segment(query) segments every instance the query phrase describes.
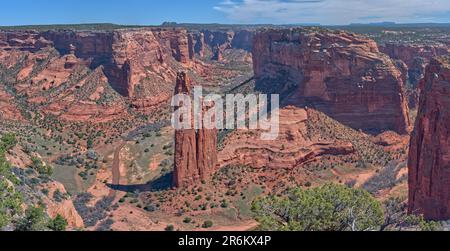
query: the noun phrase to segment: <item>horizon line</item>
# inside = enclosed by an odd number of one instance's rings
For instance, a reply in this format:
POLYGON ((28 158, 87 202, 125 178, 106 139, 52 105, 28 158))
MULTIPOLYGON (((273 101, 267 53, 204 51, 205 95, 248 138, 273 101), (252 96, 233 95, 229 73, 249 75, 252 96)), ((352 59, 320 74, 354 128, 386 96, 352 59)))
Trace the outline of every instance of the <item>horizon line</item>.
POLYGON ((359 25, 363 26, 367 26, 400 25, 398 26, 405 25, 450 25, 450 22, 416 22, 400 23, 388 21, 377 22, 363 23, 334 24, 308 23, 287 23, 283 24, 263 23, 219 23, 215 22, 209 23, 196 23, 184 22, 180 23, 176 22, 167 21, 159 24, 128 24, 122 23, 100 22, 91 22, 69 23, 53 23, 31 24, 0 25, 0 27, 15 27, 52 26, 56 26, 97 25, 129 26, 140 27, 170 26, 185 25, 212 25, 235 26, 296 26, 322 26, 326 27, 335 26, 355 26, 359 25))

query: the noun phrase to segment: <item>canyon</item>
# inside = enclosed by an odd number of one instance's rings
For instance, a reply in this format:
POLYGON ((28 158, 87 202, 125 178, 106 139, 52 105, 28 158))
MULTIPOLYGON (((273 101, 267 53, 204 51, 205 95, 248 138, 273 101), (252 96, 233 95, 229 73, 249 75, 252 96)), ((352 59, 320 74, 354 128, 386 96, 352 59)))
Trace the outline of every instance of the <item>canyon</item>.
POLYGON ((78 31, 66 30, 32 31, 0 31, 0 63, 6 67, 9 80, 20 95, 25 95, 29 104, 47 114, 52 114, 66 120, 100 122, 110 121, 122 116, 128 116, 127 106, 139 111, 153 110, 171 98, 177 71, 190 68, 196 75, 204 75, 208 66, 200 60, 207 51, 212 59, 222 61, 222 53, 226 50, 234 48, 251 49, 251 32, 218 32, 205 30, 189 32, 183 29, 173 28, 141 28, 139 29, 120 29, 112 31, 78 31))
POLYGON ((308 107, 320 110, 337 120, 355 129, 377 132, 391 130, 401 134, 406 134, 410 126, 408 114, 408 108, 404 92, 405 83, 402 73, 388 56, 380 52, 375 41, 353 34, 339 31, 290 29, 291 30, 270 30, 258 32, 255 36, 253 51, 254 71, 258 89, 267 93, 281 93, 285 105, 295 105, 301 107, 308 107))
POLYGON ((450 131, 449 125, 450 121, 450 113, 448 108, 450 107, 450 61, 448 57, 432 59, 426 70, 425 77, 421 86, 421 92, 418 116, 414 132, 412 133, 408 164, 409 168, 409 209, 410 213, 422 215, 427 219, 432 220, 447 220, 450 216, 450 131))
MULTIPOLYGON (((152 27, 82 30, 58 29, 42 30, 0 30, 0 133, 15 132, 20 144, 6 155, 20 172, 30 170, 31 156, 41 159, 55 170, 48 184, 43 181, 36 194, 49 193, 44 197, 49 216, 64 215, 72 229, 163 230, 170 226, 182 230, 203 230, 201 223, 207 219, 214 219, 214 230, 253 229, 258 225, 251 216, 252 201, 260 196, 281 195, 290 187, 310 188, 329 183, 336 183, 365 190, 380 201, 409 196, 409 212, 433 220, 449 219, 449 173, 448 119, 450 73, 448 59, 435 57, 448 53, 448 45, 439 44, 417 45, 408 41, 386 44, 356 33, 317 27, 304 28, 212 25, 165 25, 152 27), (261 130, 175 130, 170 125, 170 99, 177 94, 191 95, 193 86, 203 86, 205 93, 280 94, 281 100, 279 137, 273 141, 261 140, 261 130), (414 132, 410 135, 417 105, 418 114, 414 132), (59 193, 66 194, 60 202, 59 193)), ((212 108, 205 103, 202 112, 212 108)))

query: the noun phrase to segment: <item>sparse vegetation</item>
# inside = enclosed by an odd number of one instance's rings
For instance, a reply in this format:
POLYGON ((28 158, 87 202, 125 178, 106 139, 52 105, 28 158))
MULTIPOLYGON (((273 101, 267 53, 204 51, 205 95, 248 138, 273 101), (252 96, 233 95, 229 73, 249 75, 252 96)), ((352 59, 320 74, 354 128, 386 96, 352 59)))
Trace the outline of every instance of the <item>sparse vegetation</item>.
POLYGON ((34 155, 31 159, 32 163, 31 168, 35 170, 40 174, 46 176, 51 176, 53 173, 53 168, 44 163, 41 159, 35 156, 34 155))

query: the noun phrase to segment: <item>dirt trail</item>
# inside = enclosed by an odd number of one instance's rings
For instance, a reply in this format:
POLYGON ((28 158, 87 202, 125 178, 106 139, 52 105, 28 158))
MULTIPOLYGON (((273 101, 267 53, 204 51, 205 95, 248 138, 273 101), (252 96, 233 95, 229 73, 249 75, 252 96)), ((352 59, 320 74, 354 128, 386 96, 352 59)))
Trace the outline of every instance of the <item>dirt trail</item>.
MULTIPOLYGON (((126 144, 126 141, 122 141, 118 147, 116 149, 114 153, 114 157, 112 165, 112 184, 113 186, 117 186, 120 185, 120 180, 121 176, 120 169, 120 155, 121 151, 126 144)), ((111 189, 111 191, 109 195, 111 197, 115 197, 116 193, 117 192, 113 189, 111 189)))

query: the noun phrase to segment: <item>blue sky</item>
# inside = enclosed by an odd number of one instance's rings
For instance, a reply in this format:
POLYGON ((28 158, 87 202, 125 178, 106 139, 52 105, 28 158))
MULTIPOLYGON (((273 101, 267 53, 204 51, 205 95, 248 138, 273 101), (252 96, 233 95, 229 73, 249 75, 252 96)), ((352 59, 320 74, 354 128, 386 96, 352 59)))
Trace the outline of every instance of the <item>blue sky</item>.
POLYGON ((159 24, 165 21, 200 23, 272 23, 276 24, 299 23, 342 24, 390 21, 404 23, 419 22, 450 22, 450 0, 71 0, 22 0, 20 1, 2 1, 1 8, 0 25, 47 24, 76 23, 110 22, 120 24, 159 24))

